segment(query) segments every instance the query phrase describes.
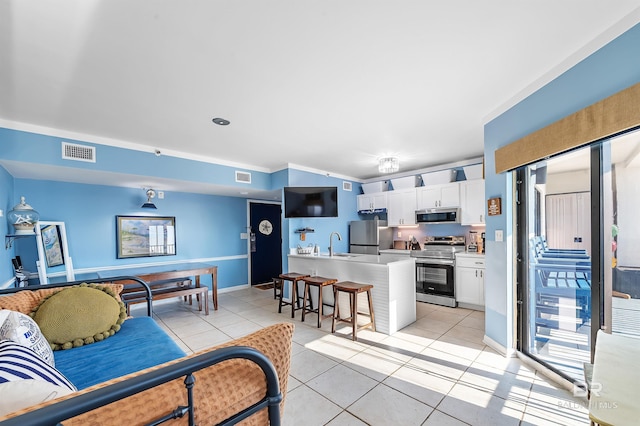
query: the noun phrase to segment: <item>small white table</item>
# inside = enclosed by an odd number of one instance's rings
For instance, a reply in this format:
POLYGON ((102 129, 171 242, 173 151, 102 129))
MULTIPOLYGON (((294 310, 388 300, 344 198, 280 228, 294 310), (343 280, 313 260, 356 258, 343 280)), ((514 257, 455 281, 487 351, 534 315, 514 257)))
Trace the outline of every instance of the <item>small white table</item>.
POLYGON ((598 330, 589 404, 589 416, 592 421, 604 426, 638 424, 640 417, 640 401, 637 395, 640 378, 640 339, 616 335, 610 335, 598 330))

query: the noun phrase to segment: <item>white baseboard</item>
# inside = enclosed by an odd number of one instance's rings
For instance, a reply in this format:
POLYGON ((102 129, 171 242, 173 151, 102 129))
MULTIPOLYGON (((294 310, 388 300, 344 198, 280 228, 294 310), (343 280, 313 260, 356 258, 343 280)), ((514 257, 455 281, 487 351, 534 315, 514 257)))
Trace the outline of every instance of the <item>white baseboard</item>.
POLYGON ((7 289, 12 287, 15 286, 15 281, 16 283, 15 277, 10 279, 4 283, 0 284, 0 289, 7 289))
POLYGON ((218 294, 220 294, 232 292, 240 290, 252 288, 249 284, 240 284, 242 285, 238 285, 230 287, 222 288, 218 288, 218 294))
POLYGON ((482 338, 484 343, 500 354, 508 358, 512 357, 516 357, 516 351, 512 348, 507 348, 497 342, 486 335, 482 338))

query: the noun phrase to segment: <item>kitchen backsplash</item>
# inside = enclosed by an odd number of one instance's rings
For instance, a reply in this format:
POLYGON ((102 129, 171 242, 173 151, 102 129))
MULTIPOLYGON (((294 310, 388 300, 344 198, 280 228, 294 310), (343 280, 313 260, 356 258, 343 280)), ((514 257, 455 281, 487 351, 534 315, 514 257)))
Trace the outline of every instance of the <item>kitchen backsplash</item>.
POLYGON ((400 240, 409 241, 413 235, 421 245, 424 241, 424 238, 428 236, 467 236, 470 231, 485 232, 485 226, 465 226, 457 224, 437 224, 435 225, 419 225, 414 228, 410 227, 394 228, 393 239, 396 240, 400 240))

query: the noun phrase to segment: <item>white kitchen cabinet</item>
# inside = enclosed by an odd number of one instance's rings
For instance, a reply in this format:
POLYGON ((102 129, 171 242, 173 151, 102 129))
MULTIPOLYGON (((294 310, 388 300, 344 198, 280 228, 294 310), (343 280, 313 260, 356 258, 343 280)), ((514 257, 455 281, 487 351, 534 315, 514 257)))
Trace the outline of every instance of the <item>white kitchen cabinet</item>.
POLYGON ((485 223, 485 181, 481 179, 465 181, 460 182, 461 216, 461 225, 476 225, 485 223))
POLYGON ((417 209, 442 208, 452 207, 450 208, 460 207, 460 186, 458 182, 438 185, 430 185, 417 188, 417 209))
POLYGON ((456 261, 454 282, 455 286, 455 298, 460 306, 484 310, 484 291, 485 259, 484 255, 476 254, 459 254, 456 254, 456 261))
POLYGON ((410 189, 389 191, 387 197, 387 218, 388 226, 411 225, 416 225, 416 217, 415 213, 416 209, 416 191, 415 187, 410 189))
POLYGON ((357 196, 357 207, 358 211, 385 209, 387 208, 387 192, 381 192, 377 193, 363 194, 357 196))

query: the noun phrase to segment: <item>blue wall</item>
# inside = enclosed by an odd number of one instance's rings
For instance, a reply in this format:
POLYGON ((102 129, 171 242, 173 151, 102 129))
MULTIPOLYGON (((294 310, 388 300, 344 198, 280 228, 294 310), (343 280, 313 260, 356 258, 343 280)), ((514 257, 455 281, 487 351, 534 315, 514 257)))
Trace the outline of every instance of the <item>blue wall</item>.
MULTIPOLYGON (((343 190, 343 179, 316 173, 312 173, 298 170, 290 169, 288 175, 288 181, 286 186, 336 186, 338 193, 338 218, 305 218, 283 219, 283 233, 287 235, 286 239, 283 234, 283 270, 288 270, 287 254, 290 248, 295 248, 299 245, 303 247, 318 244, 322 252, 328 252, 330 234, 335 231, 340 233, 342 237, 341 242, 334 236, 334 251, 339 252, 348 252, 348 222, 354 220, 358 220, 356 196, 360 192, 343 190), (295 233, 296 229, 311 227, 315 232, 306 234, 306 241, 301 241, 299 233, 295 233), (285 245, 285 239, 288 240, 288 245, 285 245)), ((352 183, 352 188, 357 187, 353 181, 347 181, 352 183)))
POLYGON ((486 335, 493 340, 506 348, 513 348, 514 307, 513 302, 513 217, 511 208, 513 204, 512 193, 512 173, 495 174, 494 154, 495 150, 632 85, 640 82, 640 24, 632 28, 515 106, 485 125, 485 154, 486 198, 500 197, 503 201, 503 214, 498 216, 488 216, 486 226, 487 233, 485 293, 486 307, 486 335), (496 242, 494 236, 497 229, 506 231, 504 242, 496 242))
MULTIPOLYGON (((0 235, 5 235, 14 231, 10 228, 6 219, 5 220, 7 214, 13 207, 16 204, 13 189, 13 185, 14 179, 4 168, 0 167, 0 187, 2 190, 0 193, 0 207, 3 211, 3 215, 0 219, 0 235)), ((11 280, 14 275, 11 259, 16 255, 14 253, 15 245, 9 249, 4 250, 0 249, 0 288, 2 288, 3 284, 11 280)))
MULTIPOLYGON (((218 264, 219 288, 248 284, 248 264, 247 241, 240 238, 247 225, 247 200, 242 198, 164 191, 165 199, 153 199, 159 210, 148 211, 139 208, 146 199, 143 189, 14 178, 0 166, 0 188, 4 189, 0 203, 8 211, 17 203, 20 196, 24 195, 30 205, 40 213, 41 220, 65 222, 71 258, 77 275, 89 279, 97 269, 188 260, 205 261, 218 264), (176 216, 177 256, 168 256, 122 259, 116 259, 116 215, 176 216)), ((352 182, 357 191, 342 191, 342 180, 322 174, 289 169, 268 173, 252 171, 252 183, 248 185, 235 183, 235 170, 246 170, 167 156, 156 156, 151 152, 136 151, 81 141, 79 143, 96 147, 96 163, 75 162, 61 159, 61 138, 21 131, 0 128, 0 159, 28 164, 31 168, 43 165, 77 169, 78 174, 88 169, 208 183, 245 189, 273 190, 289 186, 338 186, 339 218, 283 219, 283 269, 287 268, 287 256, 290 247, 317 243, 327 252, 329 234, 334 230, 343 234, 343 240, 336 243, 336 251, 348 251, 348 221, 358 219, 356 212, 356 195, 359 191, 359 184, 352 182), (294 230, 308 225, 317 231, 302 243, 294 230)), ((27 270, 36 272, 37 253, 35 239, 23 238, 16 241, 13 249, 2 251, 1 259, 0 285, 14 277, 10 259, 16 254, 20 255, 27 270)), ((6 234, 12 231, 5 220, 0 220, 0 230, 6 234)), ((63 274, 63 266, 49 270, 63 274)), ((205 279, 204 284, 211 284, 205 279)))
POLYGON ((103 171, 164 178, 215 184, 248 189, 268 190, 272 189, 271 180, 271 174, 262 172, 162 155, 157 157, 153 152, 138 151, 108 146, 85 141, 75 141, 69 139, 15 130, 0 128, 0 139, 1 143, 0 158, 9 160, 48 165, 76 168, 80 174, 84 170, 103 171), (96 163, 65 160, 61 158, 61 141, 75 143, 96 148, 96 163), (235 183, 235 170, 251 172, 251 184, 235 183))
MULTIPOLYGON (((247 257, 246 240, 240 239, 240 234, 246 230, 246 199, 165 191, 165 199, 154 201, 158 210, 149 210, 139 208, 146 199, 142 190, 138 189, 23 179, 15 179, 15 194, 25 195, 29 204, 40 213, 41 220, 65 221, 70 252, 75 270, 80 273, 84 270, 99 267, 198 259, 210 261, 219 266, 219 287, 223 288, 247 283, 247 257), (116 259, 116 215, 175 216, 176 220, 177 256, 116 259)), ((27 269, 34 271, 37 254, 34 239, 21 239, 15 244, 27 269)))

